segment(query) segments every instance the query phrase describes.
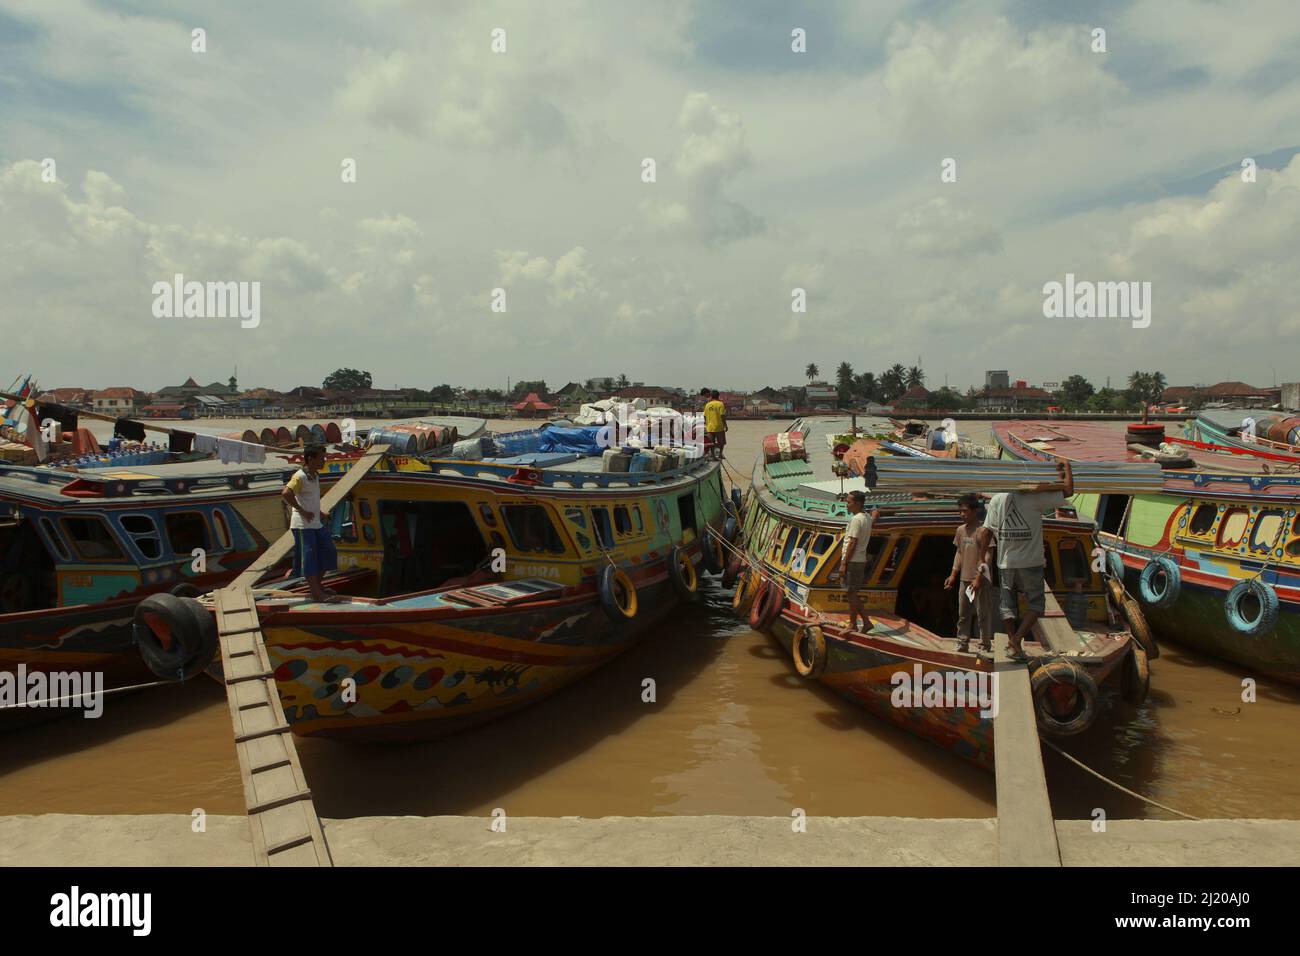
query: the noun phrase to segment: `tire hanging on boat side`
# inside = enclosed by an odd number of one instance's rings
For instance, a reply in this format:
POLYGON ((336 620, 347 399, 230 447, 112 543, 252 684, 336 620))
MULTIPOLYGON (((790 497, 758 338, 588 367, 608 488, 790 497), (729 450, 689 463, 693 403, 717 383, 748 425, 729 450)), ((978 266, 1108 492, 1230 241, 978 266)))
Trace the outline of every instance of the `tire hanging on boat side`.
POLYGON ((1134 641, 1130 643, 1130 650, 1122 665, 1120 695, 1126 702, 1140 706, 1147 698, 1150 685, 1150 673, 1147 655, 1139 643, 1134 641))
POLYGON ((638 599, 635 585, 627 574, 612 564, 608 564, 602 570, 598 579, 598 591, 602 609, 613 623, 621 625, 629 622, 636 617, 638 610, 638 599))
POLYGON ((195 600, 164 593, 148 596, 136 606, 133 616, 133 639, 145 663, 156 676, 165 680, 185 680, 197 675, 214 659, 219 645, 216 625, 211 613, 195 600))
POLYGON ((1095 681, 1085 669, 1069 661, 1057 660, 1036 668, 1031 679, 1031 690, 1038 727, 1051 736, 1074 736, 1090 728, 1097 715, 1099 695, 1095 681), (1066 685, 1074 689, 1070 712, 1063 715, 1056 712, 1049 698, 1066 685))
POLYGON ((749 622, 752 629, 762 632, 768 631, 779 617, 784 606, 785 596, 780 586, 773 581, 764 581, 755 596, 749 615, 749 622))
POLYGON ((674 590, 681 599, 686 601, 693 600, 698 590, 699 580, 693 563, 683 547, 677 545, 670 554, 668 567, 669 577, 674 590))
POLYGON ((802 625, 797 629, 792 641, 792 655, 794 666, 801 677, 811 680, 817 680, 825 670, 828 656, 825 638, 821 626, 814 625, 802 625), (806 644, 807 656, 803 655, 806 644))

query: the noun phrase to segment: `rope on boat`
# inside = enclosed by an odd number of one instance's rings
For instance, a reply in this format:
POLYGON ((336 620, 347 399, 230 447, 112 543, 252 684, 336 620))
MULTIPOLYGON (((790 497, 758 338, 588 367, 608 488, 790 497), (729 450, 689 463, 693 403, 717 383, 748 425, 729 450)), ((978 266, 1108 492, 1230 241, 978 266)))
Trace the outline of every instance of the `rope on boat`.
POLYGON ((1043 743, 1091 775, 1126 794, 1144 802, 1189 820, 1200 820, 1201 818, 1182 812, 1129 789, 1089 767, 1046 738, 1040 738, 1043 743))
POLYGON ((151 682, 109 689, 97 692, 89 691, 78 694, 53 699, 45 698, 40 700, 0 706, 0 711, 27 708, 43 708, 66 701, 76 700, 84 702, 87 697, 105 697, 111 694, 166 685, 175 684, 175 681, 161 680, 151 682))

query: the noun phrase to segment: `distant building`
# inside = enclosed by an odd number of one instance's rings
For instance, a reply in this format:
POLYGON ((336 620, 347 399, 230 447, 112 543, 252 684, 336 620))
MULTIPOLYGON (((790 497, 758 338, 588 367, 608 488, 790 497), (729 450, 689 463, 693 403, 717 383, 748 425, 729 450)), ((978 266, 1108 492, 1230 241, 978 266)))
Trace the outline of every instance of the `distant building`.
POLYGON ((643 398, 650 404, 672 407, 684 400, 681 391, 658 386, 631 386, 614 392, 614 397, 628 401, 643 398))
POLYGON ((1281 403, 1284 408, 1293 410, 1300 409, 1300 383, 1284 383, 1280 389, 1281 403))
POLYGON ((167 386, 159 390, 156 394, 156 399, 167 402, 177 402, 203 395, 225 398, 233 398, 239 395, 236 378, 232 376, 225 385, 217 381, 203 387, 196 383, 193 377, 188 378, 185 382, 177 386, 167 386))
POLYGON ((986 377, 985 390, 1003 390, 1011 388, 1010 383, 1009 374, 1007 370, 995 370, 991 371, 986 371, 986 377))
POLYGON ((896 409, 918 408, 927 408, 932 393, 923 386, 918 384, 909 389, 893 403, 896 409))
POLYGON ((1161 391, 1160 402, 1168 404, 1209 404, 1222 407, 1227 406, 1249 408, 1267 407, 1282 402, 1282 389, 1256 387, 1240 381, 1225 381, 1207 387, 1187 386, 1172 386, 1161 391))
POLYGON ((805 387, 805 404, 813 408, 824 405, 834 408, 838 407, 839 401, 839 393, 836 387, 823 383, 814 383, 805 387))
POLYGON ((57 388, 40 393, 35 399, 39 402, 52 403, 74 408, 79 407, 89 407, 90 403, 89 397, 91 390, 74 387, 57 388))
POLYGON ((130 387, 113 387, 90 392, 90 404, 93 410, 103 414, 118 417, 130 417, 136 414, 138 407, 146 403, 148 397, 145 393, 130 387))
POLYGON ((1052 395, 1043 389, 1017 383, 1016 388, 986 388, 976 396, 975 403, 977 408, 990 411, 1029 411, 1043 409, 1054 402, 1052 395))

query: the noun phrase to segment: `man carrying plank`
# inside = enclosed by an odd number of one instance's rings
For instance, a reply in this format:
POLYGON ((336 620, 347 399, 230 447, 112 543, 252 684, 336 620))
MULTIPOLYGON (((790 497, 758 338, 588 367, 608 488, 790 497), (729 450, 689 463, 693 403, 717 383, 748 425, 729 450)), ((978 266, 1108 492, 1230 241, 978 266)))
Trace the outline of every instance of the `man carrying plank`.
MULTIPOLYGON (((1068 506, 1067 498, 1074 493, 1073 475, 1069 462, 1057 462, 1060 482, 1041 482, 1030 490, 996 494, 989 501, 984 525, 977 532, 977 546, 980 554, 984 554, 995 539, 997 547, 997 561, 1000 573, 1000 611, 1009 640, 1009 657, 1014 660, 1026 661, 1021 643, 1045 610, 1042 520, 1044 511, 1068 506), (1018 628, 1014 628, 1018 607, 1018 595, 1024 595, 1028 612, 1018 628)), ((976 592, 987 585, 983 575, 977 575, 974 584, 976 592)))

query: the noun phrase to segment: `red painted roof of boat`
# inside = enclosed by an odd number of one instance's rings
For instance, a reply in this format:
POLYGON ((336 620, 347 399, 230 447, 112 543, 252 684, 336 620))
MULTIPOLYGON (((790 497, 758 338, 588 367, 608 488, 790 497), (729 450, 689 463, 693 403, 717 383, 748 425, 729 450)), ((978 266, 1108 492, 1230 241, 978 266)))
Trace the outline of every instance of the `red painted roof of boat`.
MULTIPOLYGON (((1008 420, 992 422, 991 429, 996 439, 1010 452, 1018 457, 1045 461, 1057 458, 1081 462, 1130 462, 1146 460, 1129 450, 1125 428, 1118 423, 1063 420, 1008 420), (1030 442, 1043 446, 1035 448, 1030 442)), ((1235 475, 1265 475, 1271 473, 1292 477, 1297 473, 1291 468, 1250 456, 1199 449, 1183 443, 1179 429, 1167 427, 1165 441, 1183 446, 1195 463, 1192 467, 1164 469, 1166 490, 1179 493, 1193 490, 1193 477, 1200 473, 1235 475)), ((1241 493, 1243 488, 1235 483, 1204 481, 1194 487, 1203 493, 1217 491, 1241 493)), ((1267 485, 1255 492, 1267 495, 1293 497, 1297 494, 1294 486, 1267 485)))

